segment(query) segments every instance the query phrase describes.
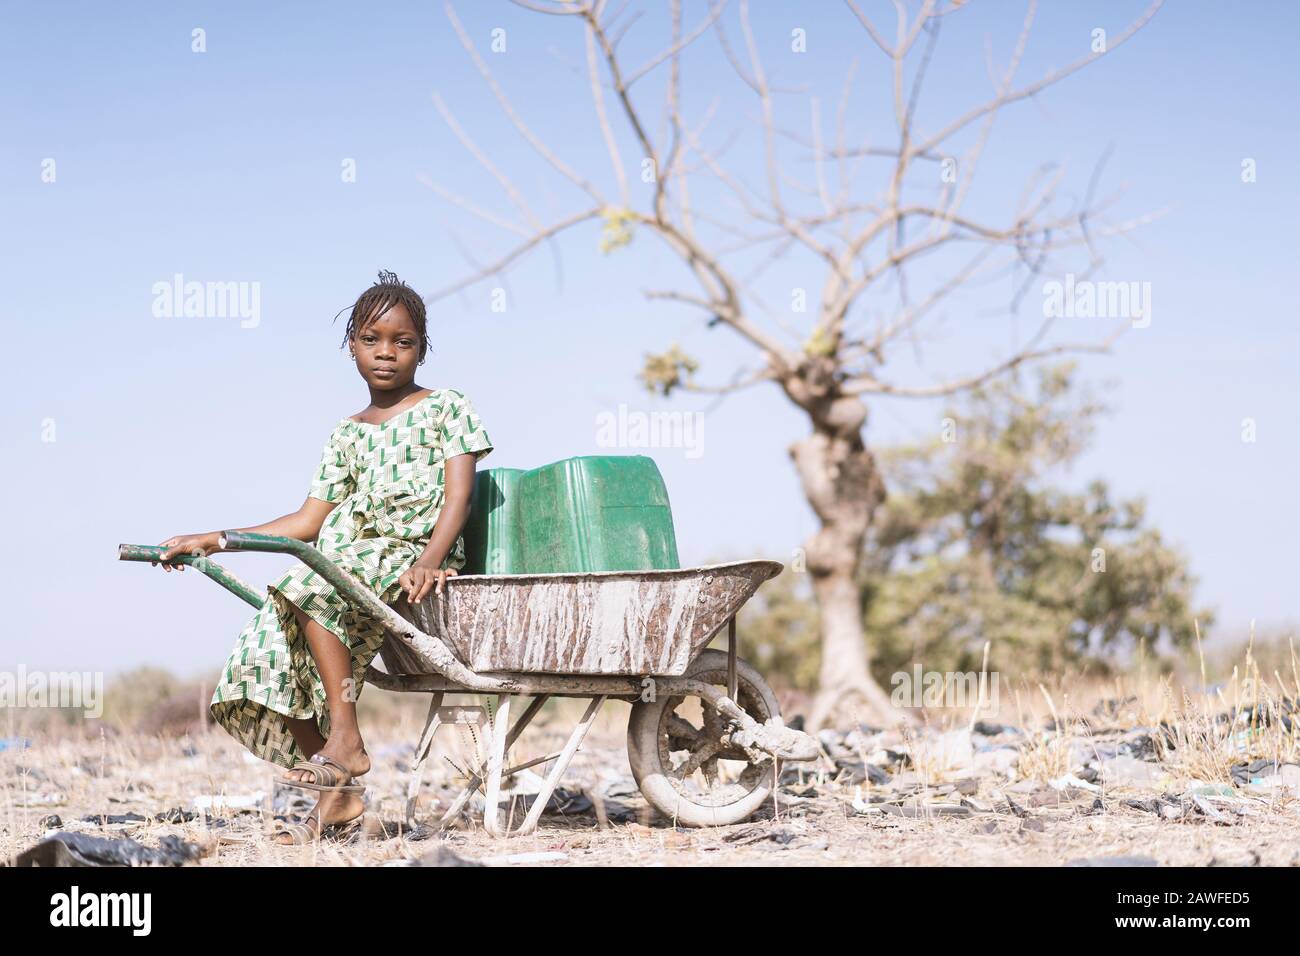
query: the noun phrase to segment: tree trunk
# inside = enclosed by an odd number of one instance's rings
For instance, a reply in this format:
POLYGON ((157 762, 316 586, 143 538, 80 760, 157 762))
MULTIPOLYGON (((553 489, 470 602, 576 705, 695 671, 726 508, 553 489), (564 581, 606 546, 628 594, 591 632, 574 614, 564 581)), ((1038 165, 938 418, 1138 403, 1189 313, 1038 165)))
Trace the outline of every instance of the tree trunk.
POLYGON ((821 529, 806 542, 806 560, 820 612, 822 635, 822 657, 818 692, 808 722, 808 730, 861 718, 878 726, 890 726, 907 718, 891 705, 888 695, 870 674, 870 654, 864 633, 858 575, 865 539, 876 506, 883 500, 884 490, 873 455, 865 446, 860 435, 867 409, 857 399, 841 398, 814 417, 814 434, 792 445, 790 450, 807 498, 821 522, 821 529))

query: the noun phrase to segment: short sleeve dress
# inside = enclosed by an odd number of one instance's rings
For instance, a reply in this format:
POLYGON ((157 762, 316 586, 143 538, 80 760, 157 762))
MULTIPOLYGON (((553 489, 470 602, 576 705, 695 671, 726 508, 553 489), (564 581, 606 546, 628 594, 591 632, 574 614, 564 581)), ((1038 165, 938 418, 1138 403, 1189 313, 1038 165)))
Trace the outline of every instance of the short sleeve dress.
MULTIPOLYGON (((417 404, 379 425, 342 419, 328 437, 308 495, 337 505, 324 521, 315 547, 367 584, 385 604, 400 598, 399 578, 423 552, 444 503, 444 461, 464 453, 481 460, 494 447, 473 405, 460 390, 435 389, 417 404)), ((359 694, 366 669, 384 641, 387 632, 371 618, 349 607, 321 577, 300 561, 268 588, 267 600, 241 632, 211 699, 212 718, 258 757, 289 768, 305 757, 282 718, 315 718, 323 736, 329 737, 329 713, 319 672, 291 605, 299 608, 338 637, 350 651, 355 694, 359 694)), ((442 567, 460 569, 465 565, 463 538, 457 538, 442 567)))

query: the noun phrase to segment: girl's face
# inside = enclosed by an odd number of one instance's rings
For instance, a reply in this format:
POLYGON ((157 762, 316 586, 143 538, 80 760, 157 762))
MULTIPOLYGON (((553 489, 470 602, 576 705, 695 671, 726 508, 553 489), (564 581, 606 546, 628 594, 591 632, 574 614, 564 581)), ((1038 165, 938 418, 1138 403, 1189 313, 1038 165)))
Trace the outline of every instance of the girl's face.
POLYGON ((354 334, 351 343, 358 371, 370 387, 383 391, 404 387, 413 381, 420 353, 420 335, 404 305, 395 304, 377 319, 354 334))

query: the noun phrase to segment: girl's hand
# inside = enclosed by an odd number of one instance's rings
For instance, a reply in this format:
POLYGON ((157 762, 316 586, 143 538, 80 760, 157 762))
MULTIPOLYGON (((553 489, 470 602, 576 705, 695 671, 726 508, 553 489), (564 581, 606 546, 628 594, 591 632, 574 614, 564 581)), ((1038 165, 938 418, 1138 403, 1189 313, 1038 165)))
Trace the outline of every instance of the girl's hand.
POLYGON ((398 585, 408 593, 408 603, 413 605, 420 601, 433 589, 436 595, 441 596, 444 592, 445 578, 458 575, 456 569, 438 569, 417 565, 412 566, 400 576, 398 585))
POLYGON ((178 554, 188 554, 196 556, 205 556, 222 551, 218 543, 220 532, 211 532, 203 534, 175 536, 159 544, 165 549, 158 562, 152 562, 155 566, 160 562, 166 571, 176 570, 181 571, 185 565, 166 563, 178 554))

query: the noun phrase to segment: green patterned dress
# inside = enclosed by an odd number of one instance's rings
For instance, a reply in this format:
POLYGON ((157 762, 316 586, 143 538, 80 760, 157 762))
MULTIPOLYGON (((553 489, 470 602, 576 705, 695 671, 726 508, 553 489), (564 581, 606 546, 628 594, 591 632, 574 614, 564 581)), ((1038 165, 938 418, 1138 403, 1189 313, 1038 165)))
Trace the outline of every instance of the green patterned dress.
MULTIPOLYGON (((379 425, 342 419, 328 438, 309 496, 337 504, 325 520, 315 546, 366 583, 385 604, 400 598, 399 577, 423 552, 444 502, 444 461, 467 452, 482 460, 493 446, 471 402, 455 389, 435 389, 416 405, 379 425)), ((269 587, 266 601, 241 632, 209 705, 214 720, 258 757, 289 768, 304 758, 282 717, 315 718, 323 736, 329 736, 329 715, 320 674, 290 603, 336 635, 350 651, 355 694, 359 694, 365 670, 382 645, 386 632, 370 617, 348 607, 328 583, 302 563, 297 563, 277 582, 269 587)), ((459 536, 442 567, 460 569, 465 563, 463 540, 459 536)))

